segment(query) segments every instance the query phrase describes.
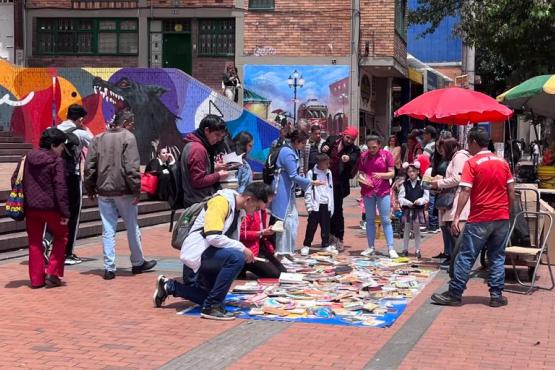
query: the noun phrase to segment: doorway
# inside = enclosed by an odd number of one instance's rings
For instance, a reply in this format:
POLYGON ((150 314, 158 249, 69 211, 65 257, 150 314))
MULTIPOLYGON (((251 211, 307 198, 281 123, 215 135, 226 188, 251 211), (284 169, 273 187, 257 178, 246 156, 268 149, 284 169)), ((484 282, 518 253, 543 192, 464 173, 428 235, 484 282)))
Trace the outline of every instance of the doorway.
POLYGON ((181 70, 190 75, 192 74, 192 49, 191 34, 175 33, 167 33, 163 35, 162 56, 162 66, 165 68, 176 68, 181 70))

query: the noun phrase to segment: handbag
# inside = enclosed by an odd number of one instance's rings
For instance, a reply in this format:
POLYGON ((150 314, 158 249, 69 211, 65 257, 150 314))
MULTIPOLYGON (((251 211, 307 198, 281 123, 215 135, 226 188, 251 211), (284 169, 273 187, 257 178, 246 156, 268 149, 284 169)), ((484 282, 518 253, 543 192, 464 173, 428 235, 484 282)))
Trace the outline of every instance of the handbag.
POLYGON ((147 172, 146 172, 141 175, 141 191, 146 193, 150 195, 155 195, 157 194, 158 184, 159 180, 157 176, 147 172))
POLYGON ((25 219, 24 204, 23 177, 26 158, 27 157, 23 157, 20 163, 18 170, 16 179, 13 185, 5 204, 6 216, 11 218, 16 221, 21 221, 25 219))
POLYGON ((443 190, 438 194, 436 196, 435 204, 435 208, 450 209, 453 207, 455 197, 457 189, 457 187, 449 189, 443 190))

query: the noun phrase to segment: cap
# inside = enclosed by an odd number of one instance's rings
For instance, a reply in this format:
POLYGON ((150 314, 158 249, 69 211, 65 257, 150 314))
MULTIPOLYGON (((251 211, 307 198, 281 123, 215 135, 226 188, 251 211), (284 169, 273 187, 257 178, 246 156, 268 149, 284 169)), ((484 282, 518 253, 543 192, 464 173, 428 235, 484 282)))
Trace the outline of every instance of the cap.
POLYGON ((349 127, 348 127, 341 133, 344 135, 349 136, 356 139, 358 136, 358 131, 355 127, 351 126, 349 127))

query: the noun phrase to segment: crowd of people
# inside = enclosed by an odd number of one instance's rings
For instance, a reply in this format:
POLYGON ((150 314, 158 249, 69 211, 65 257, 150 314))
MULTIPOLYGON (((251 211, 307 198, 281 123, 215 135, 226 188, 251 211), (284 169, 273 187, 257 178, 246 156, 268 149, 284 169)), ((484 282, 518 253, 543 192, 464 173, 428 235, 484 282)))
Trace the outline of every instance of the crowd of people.
MULTIPOLYGON (((511 173, 506 162, 487 150, 489 137, 483 129, 473 128, 468 135, 468 151, 448 132, 440 132, 430 125, 422 131, 414 130, 402 146, 394 135, 385 142, 378 136, 368 135, 363 146, 356 145, 358 130, 352 126, 323 140, 318 124, 306 130, 283 128, 271 149, 272 175, 267 183, 253 181, 253 172, 247 160, 254 141, 252 134, 243 131, 229 139, 226 123, 219 116, 207 115, 198 128, 186 136, 180 158, 173 158, 166 148, 159 148, 157 157, 151 160, 144 171, 159 178, 156 197, 163 200, 179 197, 183 208, 204 204, 181 246, 180 258, 183 264, 182 282, 159 275, 153 302, 159 308, 170 295, 187 299, 202 306, 202 317, 230 321, 235 317, 224 309, 223 301, 234 280, 248 272, 260 278, 278 278, 297 253, 307 255, 314 250, 314 237, 319 225, 322 250, 336 255, 344 250, 345 223, 343 201, 351 193, 351 180, 356 179, 360 187, 367 241, 363 256, 376 255, 375 245, 377 218, 385 236, 388 258, 400 257, 394 246, 393 219, 403 227, 403 256, 409 256, 410 239, 414 239, 415 257, 422 258, 421 233, 442 231, 444 246, 441 267, 454 269, 449 291, 432 299, 439 304, 459 304, 473 261, 486 244, 491 263, 490 288, 493 306, 503 305, 503 241, 508 231, 508 206, 514 196, 511 173), (296 191, 303 191, 308 220, 302 246, 297 245, 299 226, 296 191), (233 169, 220 158, 225 148, 235 151, 243 160, 238 169, 233 169), (234 189, 227 186, 226 179, 234 173, 237 182, 234 189), (462 245, 456 259, 454 255, 459 238, 462 245)), ((137 217, 137 207, 141 191, 140 163, 136 140, 133 134, 134 115, 128 111, 118 112, 109 130, 93 138, 80 123, 86 114, 82 107, 71 106, 67 116, 76 128, 67 122, 42 134, 39 148, 30 152, 24 163, 24 187, 30 256, 29 269, 32 288, 62 285, 64 259, 76 259, 72 248, 76 233, 68 231, 68 225, 79 225, 80 202, 74 202, 71 188, 83 183, 89 198, 98 200, 103 230, 104 280, 116 278, 115 236, 118 217, 122 217, 126 226, 133 274, 154 269, 157 261, 144 259, 137 217), (43 256, 43 231, 45 225, 52 235, 52 249, 46 266, 43 256), (78 131, 75 147, 69 147, 69 135, 78 131), (67 161, 76 152, 80 158, 67 161), (85 165, 81 179, 81 159, 85 165)))

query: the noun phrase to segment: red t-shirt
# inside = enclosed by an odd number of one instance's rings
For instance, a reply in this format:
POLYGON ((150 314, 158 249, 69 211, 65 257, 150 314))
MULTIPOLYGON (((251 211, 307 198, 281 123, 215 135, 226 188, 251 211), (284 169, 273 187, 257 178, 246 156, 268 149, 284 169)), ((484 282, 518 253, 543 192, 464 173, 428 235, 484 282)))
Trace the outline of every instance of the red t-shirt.
POLYGON ((508 184, 514 181, 508 164, 505 160, 488 151, 482 151, 471 158, 465 163, 461 178, 460 187, 471 187, 470 200, 470 211, 468 222, 487 222, 499 220, 508 220, 510 208, 507 187, 508 184))

